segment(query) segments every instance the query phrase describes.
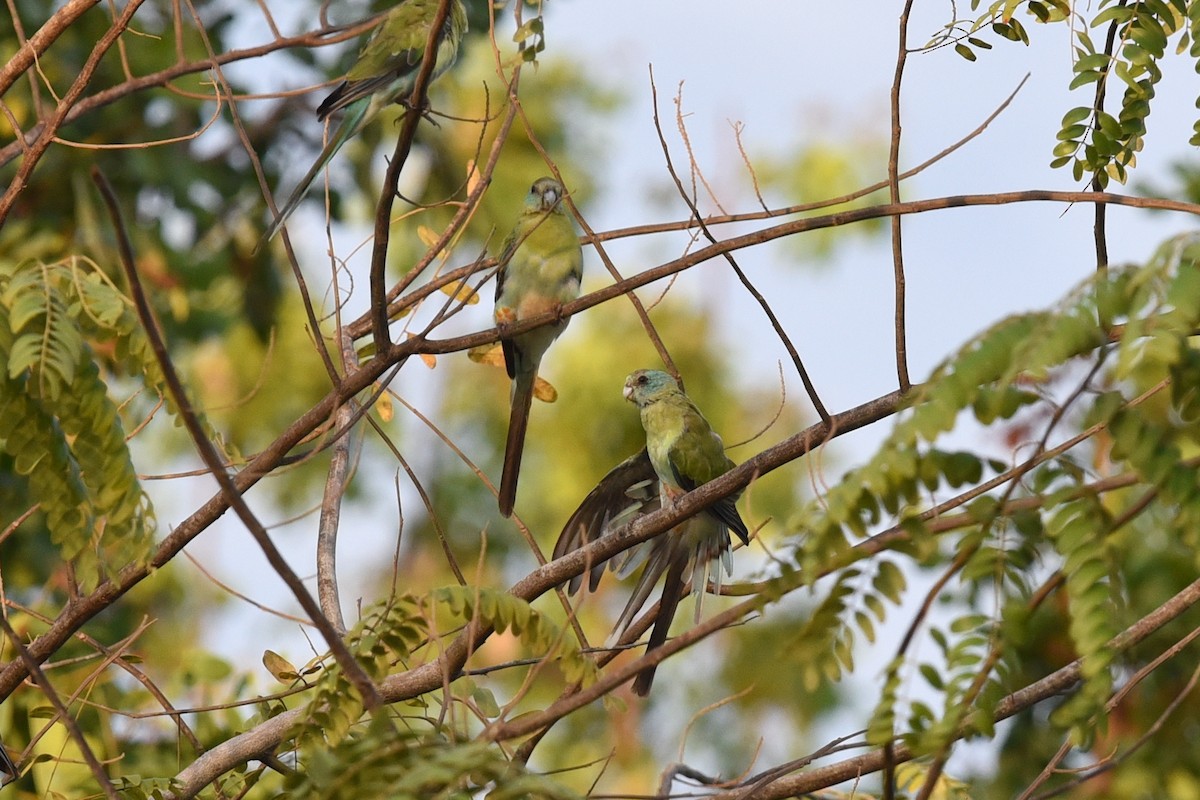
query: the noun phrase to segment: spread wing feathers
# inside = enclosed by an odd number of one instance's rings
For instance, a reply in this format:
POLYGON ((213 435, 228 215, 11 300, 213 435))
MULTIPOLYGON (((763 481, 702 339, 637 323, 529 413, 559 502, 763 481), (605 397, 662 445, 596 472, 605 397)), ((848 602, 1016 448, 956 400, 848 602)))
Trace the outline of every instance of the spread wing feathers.
MULTIPOLYGON (((585 498, 566 523, 554 547, 553 557, 557 559, 598 539, 606 533, 619 527, 639 514, 648 513, 658 509, 660 501, 656 475, 647 451, 644 447, 640 452, 626 459, 611 470, 585 498)), ((605 565, 601 562, 590 569, 589 590, 594 591, 597 587, 605 565)), ((582 575, 572 579, 569 584, 569 592, 576 593, 582 584, 582 575)), ((621 562, 622 569, 634 557, 631 551, 621 562)))

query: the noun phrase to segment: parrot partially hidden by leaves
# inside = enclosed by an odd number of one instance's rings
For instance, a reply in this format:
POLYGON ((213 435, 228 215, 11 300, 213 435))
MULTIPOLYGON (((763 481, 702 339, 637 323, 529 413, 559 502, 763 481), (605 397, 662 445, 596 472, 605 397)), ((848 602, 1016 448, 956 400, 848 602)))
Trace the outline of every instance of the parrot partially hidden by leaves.
MULTIPOLYGON (((579 296, 583 262, 581 249, 573 221, 561 205, 565 192, 558 180, 543 176, 534 182, 512 231, 505 241, 499 259, 494 316, 497 325, 502 327, 554 310, 579 296)), ((507 372, 512 381, 510 419, 498 498, 500 512, 506 517, 512 515, 527 425, 540 361, 551 344, 566 328, 570 319, 561 319, 514 336, 502 336, 501 343, 507 372)))
MULTIPOLYGON (((636 518, 673 504, 679 497, 727 472, 736 465, 726 456, 721 439, 671 375, 657 370, 639 370, 628 376, 623 395, 637 406, 646 435, 647 448, 616 466, 584 500, 566 524, 553 550, 557 559, 636 518)), ((703 596, 713 563, 719 559, 730 574, 730 529, 747 545, 750 533, 735 507, 736 494, 722 498, 671 530, 635 547, 610 565, 623 577, 644 562, 641 576, 616 625, 616 635, 629 626, 662 576, 664 580, 659 608, 647 646, 647 653, 664 644, 687 579, 691 580, 693 593, 697 594, 695 620, 699 621, 703 596)), ((632 688, 637 695, 648 695, 656 669, 651 665, 638 674, 632 688)), ((595 590, 604 566, 600 563, 592 568, 588 585, 595 590)), ((581 576, 570 583, 570 592, 575 593, 583 581, 581 576)), ((721 580, 720 568, 712 572, 718 592, 721 580)))
MULTIPOLYGON (((260 246, 274 237, 301 202, 315 178, 336 152, 386 106, 406 100, 421 69, 430 30, 439 9, 440 0, 403 0, 387 13, 360 52, 357 61, 334 90, 317 108, 317 118, 323 121, 336 111, 344 112, 340 123, 311 168, 299 182, 262 237, 260 246)), ((435 62, 430 83, 453 65, 468 24, 462 0, 451 0, 435 53, 435 62)))

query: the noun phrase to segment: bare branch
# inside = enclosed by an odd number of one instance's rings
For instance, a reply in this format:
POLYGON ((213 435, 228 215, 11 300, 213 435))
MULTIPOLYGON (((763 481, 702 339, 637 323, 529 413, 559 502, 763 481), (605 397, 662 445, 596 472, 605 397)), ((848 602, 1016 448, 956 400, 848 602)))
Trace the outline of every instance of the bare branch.
POLYGON ((33 171, 73 107, 78 101, 97 68, 101 59, 118 40, 124 32, 145 0, 129 0, 120 16, 95 46, 73 82, 58 104, 50 118, 41 127, 36 139, 24 150, 24 157, 12 181, 0 199, 0 226, 5 222, 17 199, 23 191, 33 171))
POLYGON ((259 545, 271 566, 283 580, 320 632, 347 678, 359 692, 367 709, 376 708, 381 702, 374 685, 350 652, 336 630, 275 546, 267 532, 248 507, 239 489, 224 468, 224 462, 207 436, 193 409, 168 353, 137 273, 132 248, 122 220, 119 204, 111 187, 98 169, 94 168, 92 174, 109 210, 116 232, 121 259, 135 307, 169 389, 198 452, 220 487, 221 493, 259 545))
POLYGON ((38 57, 81 16, 97 4, 101 0, 69 0, 50 17, 34 35, 24 42, 19 50, 0 69, 0 97, 4 96, 20 76, 32 67, 38 57))
MULTIPOLYGON (((818 416, 824 421, 829 421, 829 414, 822 403, 795 347, 764 296, 754 286, 731 254, 727 251, 722 254, 740 281, 763 311, 781 342, 789 354, 818 416)), ((663 133, 658 113, 657 92, 653 84, 653 76, 651 72, 654 122, 667 169, 673 180, 680 196, 689 208, 704 237, 713 245, 717 245, 718 241, 710 231, 693 200, 688 195, 674 167, 667 142, 663 133)), ((682 129, 683 123, 681 117, 677 121, 682 129)))
POLYGON ((83 732, 55 689, 21 640, 4 615, 0 615, 0 625, 13 648, 17 651, 19 659, 37 684, 46 698, 56 710, 59 717, 106 797, 112 800, 119 800, 119 796, 110 781, 102 765, 92 750, 83 732))
MULTIPOLYGON (((901 87, 908 52, 907 45, 907 30, 913 0, 906 0, 899 19, 897 55, 893 82, 890 93, 891 127, 888 167, 888 184, 890 200, 894 205, 900 203, 899 176, 899 155, 901 139, 901 111, 900 107, 901 87)), ((906 295, 902 239, 902 221, 900 216, 890 217, 894 281, 894 328, 896 368, 900 392, 906 392, 911 384, 908 372, 906 336, 906 295)), ((891 800, 894 794, 894 787, 889 780, 884 787, 884 800, 891 800)))
MULTIPOLYGON (((341 502, 349 479, 350 463, 351 437, 347 435, 339 438, 334 446, 325 486, 318 529, 316 558, 318 599, 324 615, 340 635, 345 635, 346 628, 342 613, 337 580, 336 563, 337 536, 340 523, 341 502)), ((343 332, 341 339, 341 354, 344 371, 349 372, 355 365, 357 359, 350 337, 343 332)), ((347 429, 352 423, 355 411, 349 402, 339 407, 334 416, 335 425, 341 429, 347 429)))

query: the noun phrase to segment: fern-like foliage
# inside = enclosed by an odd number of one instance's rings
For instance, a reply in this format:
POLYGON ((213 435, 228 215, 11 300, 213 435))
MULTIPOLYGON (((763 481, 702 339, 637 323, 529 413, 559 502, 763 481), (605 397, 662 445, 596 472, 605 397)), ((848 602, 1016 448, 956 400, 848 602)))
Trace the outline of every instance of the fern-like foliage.
MULTIPOLYGON (((324 671, 306 705, 306 713, 294 732, 298 769, 286 784, 294 796, 340 798, 384 797, 395 798, 471 798, 486 789, 488 797, 565 799, 577 796, 545 777, 539 776, 510 761, 501 749, 490 743, 470 740, 470 732, 448 720, 439 721, 420 713, 416 717, 398 716, 395 707, 365 714, 361 697, 336 666, 324 671)), ((430 602, 447 610, 457 623, 475 620, 518 637, 532 648, 549 652, 570 680, 594 680, 595 667, 581 652, 573 639, 522 600, 501 591, 454 587, 433 592, 430 602)), ((432 610, 414 596, 402 596, 369 610, 347 637, 348 646, 371 680, 380 681, 399 664, 407 664, 429 637, 428 615, 432 610)), ((500 712, 489 691, 464 678, 454 682, 455 695, 487 717, 500 712)), ((427 700, 416 697, 410 704, 421 712, 427 700)))
MULTIPOLYGON (((155 395, 162 398, 169 413, 178 416, 179 408, 168 391, 158 360, 129 299, 114 287, 100 269, 84 269, 82 265, 74 264, 72 268, 72 294, 70 310, 87 337, 109 344, 113 368, 138 380, 155 395)), ((240 460, 240 454, 211 423, 203 412, 196 410, 197 419, 209 440, 231 461, 240 460)))
POLYGON ((501 800, 574 800, 578 796, 546 777, 528 771, 507 759, 497 747, 481 742, 456 742, 436 737, 423 736, 398 727, 380 712, 352 736, 344 739, 329 749, 317 749, 307 753, 301 768, 290 776, 287 785, 289 796, 327 798, 331 800, 360 800, 365 797, 389 798, 393 800, 424 800, 431 798, 465 800, 484 795, 501 800))
POLYGON ((493 627, 497 633, 509 632, 537 652, 553 660, 567 681, 587 686, 595 681, 597 674, 595 663, 583 653, 577 640, 545 615, 532 608, 529 603, 508 593, 496 589, 454 586, 442 588, 434 593, 435 599, 447 606, 453 616, 463 622, 478 621, 493 627))
MULTIPOLYGON (((84 586, 94 585, 112 564, 122 564, 147 556, 153 519, 131 461, 118 408, 109 397, 87 338, 98 321, 84 314, 77 272, 69 265, 29 261, 0 263, 0 353, 7 367, 0 379, 0 447, 14 459, 17 472, 26 477, 63 558, 73 562, 84 586)), ((122 305, 120 294, 108 284, 96 283, 94 287, 107 286, 107 302, 122 305)))
MULTIPOLYGON (((1108 1, 1100 4, 1100 11, 1090 22, 1075 29, 1075 75, 1070 88, 1088 87, 1094 92, 1095 85, 1116 79, 1124 89, 1116 116, 1090 104, 1073 109, 1064 116, 1052 167, 1071 166, 1076 179, 1093 174, 1103 187, 1111 177, 1123 183, 1142 146, 1155 88, 1163 75, 1158 63, 1166 56, 1170 38, 1182 34, 1178 50, 1188 50, 1188 38, 1195 33, 1195 20, 1190 21, 1186 0, 1142 0, 1136 3, 1108 1), (1111 53, 1095 45, 1089 30, 1108 38, 1110 29, 1114 44, 1111 53)), ((1200 51, 1192 43, 1191 56, 1200 56, 1200 51)))
MULTIPOLYGON (((428 637, 429 629, 417 597, 404 595, 367 610, 347 636, 347 645, 371 681, 383 680, 399 663, 405 663, 428 637)), ((302 756, 335 747, 348 737, 361 720, 365 709, 363 699, 353 685, 338 668, 331 667, 323 672, 306 706, 306 712, 296 731, 297 746, 302 756)))
POLYGON ((1083 742, 1095 736, 1113 687, 1113 638, 1130 618, 1124 597, 1121 548, 1134 546, 1118 535, 1153 500, 1169 511, 1175 537, 1200 547, 1200 484, 1195 465, 1184 456, 1200 443, 1200 355, 1191 338, 1200 327, 1200 236, 1168 242, 1145 267, 1105 271, 1080 286, 1055 308, 1011 317, 986 330, 944 363, 916 393, 873 459, 851 472, 792 521, 801 534, 790 567, 776 582, 814 587, 823 596, 794 645, 811 679, 836 679, 850 664, 849 648, 857 631, 867 633, 886 618, 884 599, 896 604, 904 580, 877 576, 898 569, 883 560, 872 587, 863 585, 864 557, 879 550, 857 545, 888 527, 887 547, 943 574, 942 594, 951 586, 975 608, 945 624, 924 623, 939 658, 924 662, 902 651, 887 668, 868 736, 879 744, 901 733, 918 752, 939 753, 965 731, 991 734, 995 704, 1008 692, 1009 653, 1027 637, 1034 567, 1057 569, 1069 622, 1062 635, 1080 660, 1082 682, 1050 718, 1083 742), (1082 438, 1069 447, 1029 450, 1030 461, 1013 466, 970 452, 941 450, 937 442, 968 418, 987 426, 1021 412, 1044 422, 1044 446, 1069 411, 1073 424, 1104 435, 1092 451, 1092 460, 1124 478, 1122 494, 1097 488, 1098 471, 1079 462, 1082 438), (964 487, 956 521, 945 528, 929 511, 935 500, 964 487), (1085 375, 1065 400, 1035 388, 1055 375, 1085 375), (912 696, 907 683, 918 675, 943 701, 941 709, 912 696), (983 490, 975 488, 987 474, 1009 470, 983 490))
POLYGON ((869 642, 875 641, 877 623, 883 623, 886 617, 886 601, 898 604, 905 587, 905 577, 895 563, 889 560, 880 559, 873 565, 875 570, 868 589, 865 584, 865 572, 857 566, 841 570, 834 581, 795 638, 795 644, 787 654, 800 666, 805 686, 810 691, 815 691, 823 680, 838 681, 845 671, 854 671, 853 654, 857 630, 869 642))

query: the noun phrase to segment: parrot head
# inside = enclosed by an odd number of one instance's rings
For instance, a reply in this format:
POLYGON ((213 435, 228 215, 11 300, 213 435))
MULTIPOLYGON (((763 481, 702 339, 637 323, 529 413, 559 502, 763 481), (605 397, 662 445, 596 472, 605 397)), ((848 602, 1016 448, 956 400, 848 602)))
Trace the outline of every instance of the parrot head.
POLYGON ((631 374, 624 383, 623 396, 640 408, 655 399, 666 393, 673 391, 678 391, 678 384, 669 374, 658 370, 638 370, 631 374))
POLYGON ((561 183, 551 177, 541 177, 534 182, 526 199, 526 210, 539 213, 546 213, 557 210, 561 200, 565 195, 565 191, 561 183))

